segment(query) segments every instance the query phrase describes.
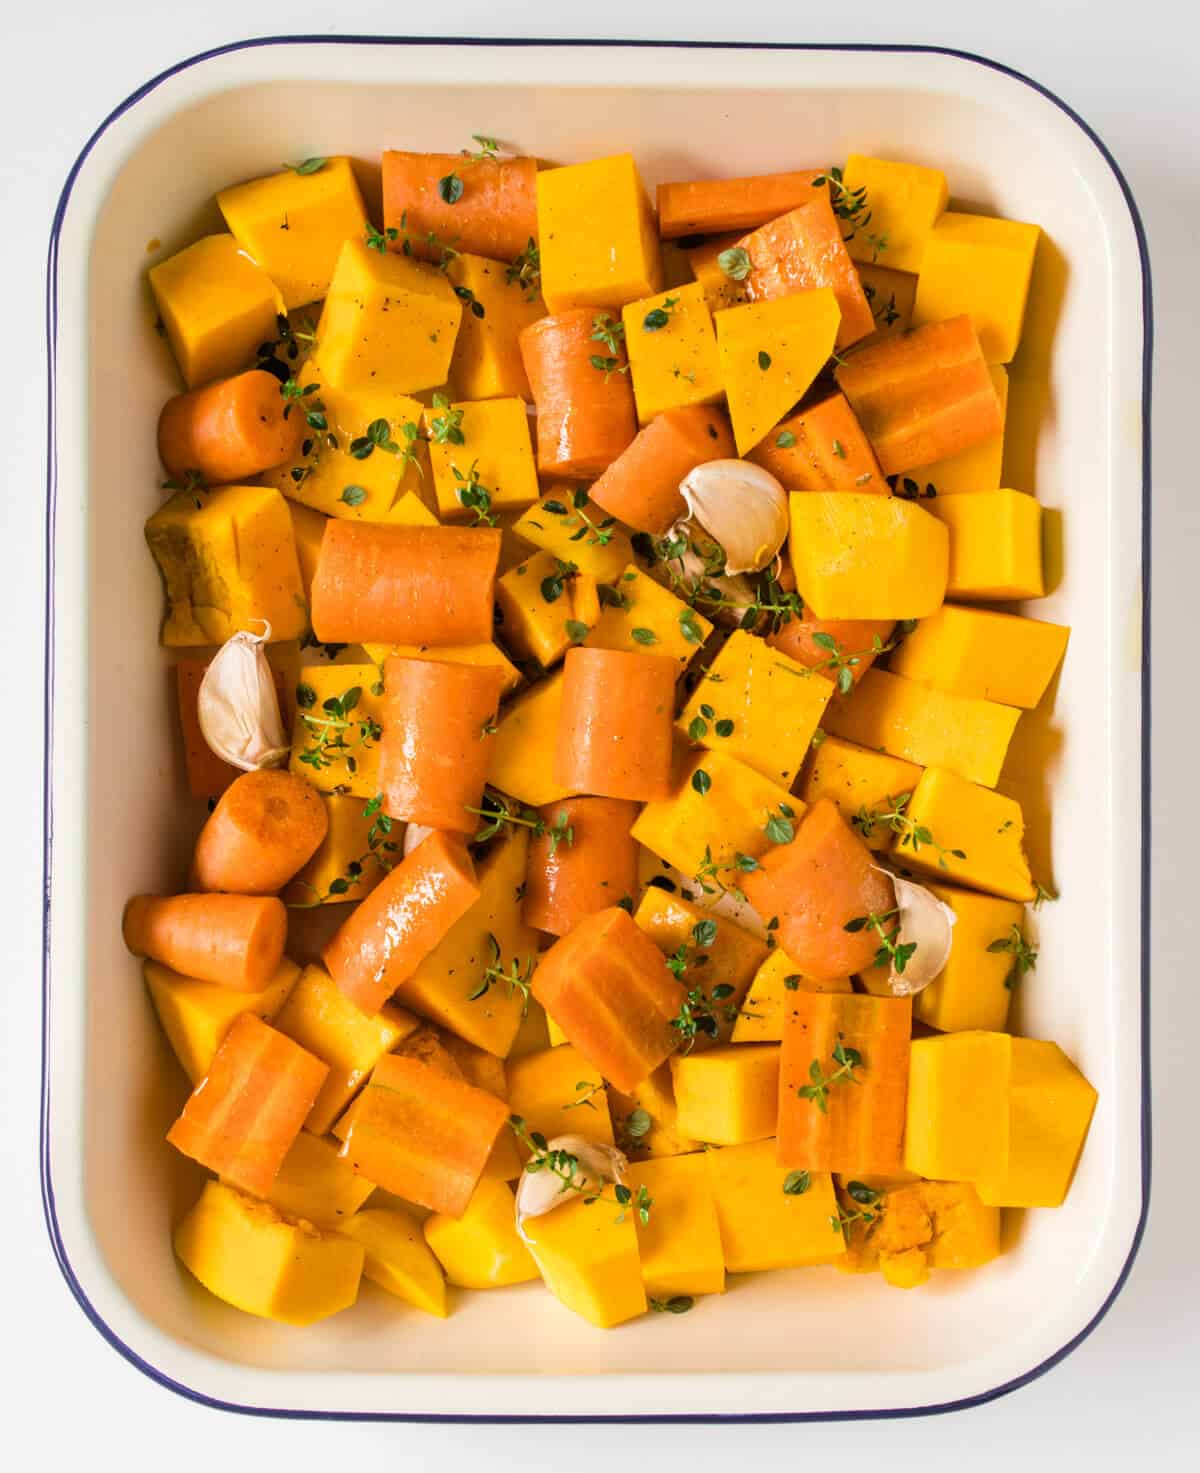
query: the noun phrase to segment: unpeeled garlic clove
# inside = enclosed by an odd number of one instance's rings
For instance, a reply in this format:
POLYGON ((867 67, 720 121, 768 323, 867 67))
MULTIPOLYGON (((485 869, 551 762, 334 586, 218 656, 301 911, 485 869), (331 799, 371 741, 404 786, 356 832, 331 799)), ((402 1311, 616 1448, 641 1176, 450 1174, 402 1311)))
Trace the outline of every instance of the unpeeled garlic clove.
POLYGON ((620 1182, 628 1166, 628 1158, 615 1147, 592 1141, 580 1136, 568 1134, 557 1137, 547 1143, 546 1151, 565 1151, 575 1158, 577 1164, 573 1174, 574 1189, 553 1173, 544 1169, 532 1172, 527 1169, 522 1173, 516 1193, 516 1217, 518 1232, 522 1232, 522 1225, 525 1220, 543 1215, 566 1202, 580 1200, 583 1195, 599 1194, 606 1184, 620 1182))
POLYGON ((239 630, 220 648, 206 670, 198 692, 197 711, 199 725, 207 745, 220 759, 245 772, 284 764, 291 752, 285 736, 275 684, 264 648, 271 635, 271 625, 262 620, 265 632, 261 635, 239 630))
POLYGON ((789 530, 788 498, 780 482, 766 469, 740 459, 712 460, 698 465, 681 481, 679 489, 688 508, 689 517, 702 526, 724 549, 726 575, 760 571, 771 563, 783 545, 789 530))
POLYGON ((874 865, 892 881, 899 924, 897 945, 916 944, 901 974, 897 973, 893 962, 889 979, 891 992, 897 996, 909 996, 923 991, 943 970, 951 952, 953 928, 956 922, 955 912, 925 887, 874 865))

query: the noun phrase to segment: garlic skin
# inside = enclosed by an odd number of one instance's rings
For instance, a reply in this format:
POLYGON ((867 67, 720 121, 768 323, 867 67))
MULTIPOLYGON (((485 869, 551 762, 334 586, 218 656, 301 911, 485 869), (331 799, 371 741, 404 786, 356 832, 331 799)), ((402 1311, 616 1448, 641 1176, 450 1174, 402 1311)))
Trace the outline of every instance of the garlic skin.
POLYGON ((953 928, 956 922, 955 912, 923 886, 878 867, 872 866, 892 880, 899 923, 898 944, 916 944, 902 974, 897 974, 893 963, 889 980, 891 992, 896 996, 911 996, 924 990, 942 971, 951 953, 953 928))
MULTIPOLYGON (((566 1151, 576 1158, 578 1164, 572 1180, 588 1194, 593 1190, 598 1194, 607 1183, 620 1182, 629 1164, 626 1156, 615 1147, 591 1141, 578 1135, 568 1134, 556 1137, 547 1143, 547 1151, 566 1151)), ((531 1172, 526 1169, 521 1175, 516 1194, 516 1223, 519 1234, 524 1238, 523 1225, 525 1220, 543 1215, 566 1202, 581 1200, 581 1193, 568 1187, 560 1178, 545 1170, 531 1172)))
POLYGON ((768 566, 777 555, 789 532, 788 497, 780 482, 764 468, 739 459, 712 460, 698 465, 681 481, 679 490, 688 508, 688 517, 701 525, 721 546, 726 553, 725 570, 727 576, 759 571, 768 566))
POLYGON ((263 635, 239 630, 220 648, 203 676, 198 694, 197 711, 200 730, 208 746, 220 759, 244 772, 285 764, 291 751, 285 736, 276 688, 264 649, 271 636, 271 626, 265 619, 263 635))
POLYGON ((408 824, 404 832, 402 857, 408 857, 419 845, 425 839, 434 832, 433 828, 416 824, 408 824))

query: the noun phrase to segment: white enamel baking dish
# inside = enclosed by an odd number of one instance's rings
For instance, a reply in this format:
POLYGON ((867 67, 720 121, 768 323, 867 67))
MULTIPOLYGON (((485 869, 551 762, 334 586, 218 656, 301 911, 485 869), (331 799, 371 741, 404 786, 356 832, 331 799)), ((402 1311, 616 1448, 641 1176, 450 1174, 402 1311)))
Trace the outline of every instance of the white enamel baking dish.
MULTIPOLYGON (((1015 1387, 1052 1365, 1096 1323, 1119 1288, 1138 1242, 1148 1180, 1145 976, 1144 567, 1149 340, 1149 272, 1136 211, 1113 161, 1077 116, 1029 81, 973 57, 901 48, 741 48, 285 39, 223 48, 158 76, 115 111, 89 143, 65 187, 51 241, 48 684, 46 1021, 43 1180, 52 1245, 83 1310, 116 1349, 164 1384, 211 1405, 306 1415, 424 1418, 856 1416, 966 1405, 1015 1387), (171 802, 181 785, 163 657, 155 642, 162 593, 140 530, 159 493, 152 426, 174 379, 150 324, 142 279, 151 241, 173 249, 218 222, 208 201, 219 186, 319 152, 376 158, 382 147, 455 148, 477 130, 547 158, 569 160, 633 149, 651 186, 660 178, 749 173, 838 161, 854 149, 943 166, 957 200, 1043 225, 1052 244, 1039 268, 1039 320, 1058 319, 1036 447, 1008 475, 1062 514, 1062 583, 1037 611, 1075 626, 1065 670, 1050 707, 1024 719, 1005 781, 1029 806, 1035 868, 1064 892, 1040 917, 1041 962, 1018 1001, 1021 1031, 1058 1040, 1098 1087, 1101 1102, 1068 1204, 1013 1225, 1011 1250, 987 1269, 906 1294, 828 1269, 743 1277, 684 1319, 657 1315, 608 1333, 591 1329, 534 1286, 466 1297, 446 1323, 426 1318, 367 1286, 356 1309, 303 1333, 238 1315, 202 1293, 173 1260, 169 1229, 197 1192, 197 1175, 161 1139, 184 1094, 117 926, 125 897, 157 886, 186 843, 171 802)), ((1046 363, 1034 340, 1025 372, 1046 363)))

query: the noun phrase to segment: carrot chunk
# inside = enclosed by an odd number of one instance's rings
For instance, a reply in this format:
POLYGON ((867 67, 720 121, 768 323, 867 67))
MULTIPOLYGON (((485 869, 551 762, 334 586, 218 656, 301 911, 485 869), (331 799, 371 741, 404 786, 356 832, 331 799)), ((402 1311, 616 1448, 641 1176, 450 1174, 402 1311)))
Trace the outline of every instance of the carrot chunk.
POLYGON ((247 992, 261 992, 276 972, 282 959, 287 929, 287 910, 278 898, 242 895, 190 894, 168 897, 145 895, 130 899, 123 916, 123 937, 131 953, 154 960, 185 976, 247 992))
POLYGON ((264 370, 254 369, 171 398, 162 408, 158 426, 158 448, 161 461, 170 476, 179 479, 194 471, 207 486, 242 483, 255 475, 298 458, 305 431, 304 415, 298 409, 289 413, 290 401, 282 397, 279 379, 264 370))
POLYGON ((607 513, 630 526, 660 536, 687 511, 678 484, 699 464, 736 455, 728 419, 722 411, 704 406, 685 406, 666 410, 651 420, 591 487, 590 498, 607 513))
POLYGON ((672 742, 676 662, 660 656, 596 648, 575 647, 567 652, 555 751, 554 779, 564 791, 647 802, 667 797, 671 790, 672 742))
POLYGON ((587 916, 634 896, 638 879, 637 846, 630 831, 639 809, 635 803, 615 798, 581 797, 546 806, 539 811, 547 832, 530 840, 522 917, 528 925, 561 937, 587 916), (565 825, 570 831, 570 843, 554 830, 565 825))
POLYGON ((789 491, 827 491, 840 490, 889 494, 889 488, 871 446, 843 393, 837 392, 786 418, 745 457, 773 473, 789 491))
POLYGON ((825 171, 804 170, 726 179, 671 182, 660 184, 657 189, 657 209, 660 235, 665 241, 692 235, 752 230, 814 199, 814 183, 825 171))
POLYGON ((328 828, 327 812, 319 794, 306 780, 283 770, 266 769, 240 774, 221 798, 198 836, 193 858, 192 877, 197 891, 226 891, 244 895, 274 895, 299 872, 323 842, 328 828))
POLYGON ((464 159, 461 155, 387 150, 382 154, 382 179, 385 228, 398 233, 389 243, 393 251, 407 251, 422 259, 440 261, 443 248, 512 262, 537 235, 536 183, 537 161, 531 157, 464 159))

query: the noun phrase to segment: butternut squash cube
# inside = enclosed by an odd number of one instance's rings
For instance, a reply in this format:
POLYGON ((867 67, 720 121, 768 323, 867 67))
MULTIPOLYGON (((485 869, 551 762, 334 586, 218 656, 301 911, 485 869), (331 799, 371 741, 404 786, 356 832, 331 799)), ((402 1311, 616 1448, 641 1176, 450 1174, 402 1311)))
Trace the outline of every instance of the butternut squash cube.
POLYGON ((972 697, 951 694, 872 667, 865 673, 852 697, 832 702, 825 718, 825 729, 860 746, 877 749, 924 767, 939 767, 966 780, 992 788, 997 782, 1020 711, 1014 708, 972 697))
POLYGON ((720 1145, 734 1145, 774 1137, 778 1114, 780 1048, 773 1044, 729 1044, 671 1059, 679 1127, 697 1140, 720 1145))
POLYGON ((257 486, 229 486, 205 494, 176 493, 145 522, 145 538, 163 578, 167 607, 160 640, 169 647, 222 644, 239 629, 261 631, 261 620, 270 621, 272 641, 296 639, 306 630, 307 612, 291 520, 282 497, 272 488, 257 486))
POLYGON ((726 1270, 735 1273, 839 1262, 846 1250, 841 1232, 831 1230, 831 1219, 836 1219, 838 1208, 831 1175, 812 1172, 804 1192, 784 1191, 791 1174, 775 1162, 775 1142, 769 1139, 707 1152, 703 1158, 711 1176, 726 1270))
POLYGON ((447 278, 435 268, 399 253, 371 251, 361 239, 347 239, 341 248, 317 329, 322 365, 331 386, 349 390, 370 388, 374 380, 405 394, 445 384, 463 308, 447 278))
POLYGON ((522 675, 497 645, 490 642, 483 644, 429 647, 412 645, 363 644, 364 651, 377 667, 382 667, 388 656, 393 654, 413 658, 424 657, 442 662, 500 668, 502 675, 501 696, 515 691, 522 681, 522 675))
POLYGON ((143 963, 143 974, 158 1018, 182 1067, 194 1086, 207 1074, 216 1051, 235 1021, 244 1013, 251 1013, 268 1023, 274 1020, 300 975, 300 968, 286 958, 265 988, 260 993, 246 993, 185 976, 149 959, 143 963))
POLYGON ((955 454, 910 470, 905 476, 923 487, 932 483, 940 497, 948 494, 993 492, 1001 486, 1004 440, 1004 423, 1006 419, 1009 385, 1007 370, 1001 364, 989 364, 988 371, 998 398, 1002 422, 1000 430, 993 436, 955 454))
POLYGON ((572 564, 542 550, 502 575, 496 583, 496 600, 500 616, 499 630, 509 647, 520 658, 536 661, 545 669, 557 662, 571 644, 580 642, 601 617, 596 579, 577 571, 572 564))
POLYGON ((938 879, 951 880, 1016 901, 1032 901, 1037 894, 1023 849, 1024 819, 1018 801, 969 782, 945 770, 930 768, 922 775, 905 810, 916 825, 927 828, 946 852, 940 855, 925 844, 916 850, 906 845, 902 852, 905 865, 938 879), (951 851, 960 849, 966 857, 961 859, 951 851))
MULTIPOLYGON (((614 1139, 608 1098, 601 1073, 588 1064, 573 1045, 563 1044, 509 1061, 507 1068, 509 1106, 512 1113, 523 1119, 529 1132, 541 1133, 548 1141, 565 1134, 575 1134, 602 1144, 612 1144, 614 1139)), ((523 1160, 528 1153, 522 1146, 521 1153, 523 1160)))
POLYGON ((1007 983, 1013 963, 1012 952, 988 950, 993 943, 1012 938, 1012 927, 1020 928, 1025 909, 1016 902, 930 882, 927 887, 956 913, 952 947, 945 967, 929 985, 914 997, 914 1017, 943 1032, 972 1030, 1001 1031, 1006 1028, 1012 993, 1007 983))
POLYGON ((804 975, 782 949, 776 947, 768 953, 757 970, 740 1008, 733 1028, 731 1041, 735 1044, 752 1043, 777 1043, 782 1040, 784 1015, 788 1002, 789 993, 800 991, 833 992, 849 993, 854 990, 849 977, 826 980, 812 979, 804 975))
POLYGON ((867 492, 794 492, 789 496, 791 516, 790 556, 799 591, 811 613, 821 620, 922 618, 936 610, 944 600, 949 562, 949 536, 944 526, 914 502, 867 492))
POLYGON ((665 1300, 677 1295, 723 1293, 725 1285, 725 1267, 711 1176, 702 1153, 634 1164, 627 1173, 626 1183, 636 1195, 643 1186, 652 1200, 648 1222, 635 1221, 643 1281, 648 1297, 665 1300))
MULTIPOLYGON (((825 797, 834 802, 849 823, 859 816, 891 811, 894 800, 913 790, 923 770, 914 763, 827 735, 812 752, 797 791, 808 806, 825 797)), ((889 826, 876 824, 860 836, 871 849, 885 850, 891 846, 892 832, 889 826)))
POLYGON ((286 903, 295 907, 363 899, 401 857, 402 844, 400 831, 396 829, 388 836, 376 831, 374 846, 370 840, 374 818, 366 814, 364 800, 351 794, 324 794, 322 800, 327 816, 326 836, 313 856, 281 893, 286 903))
POLYGON ((328 518, 320 512, 300 504, 292 499, 288 499, 287 506, 293 529, 304 596, 306 603, 311 602, 311 587, 328 518))
POLYGON ((217 193, 217 202, 227 224, 243 251, 270 276, 281 292, 288 311, 325 299, 344 240, 363 237, 368 224, 363 201, 348 157, 328 158, 320 168, 304 174, 292 169, 225 189, 217 193))
POLYGON ((913 321, 915 327, 966 313, 971 316, 987 363, 1009 363, 1018 349, 1040 228, 1032 224, 948 211, 941 216, 929 237, 921 265, 913 321))
POLYGON ((840 1266, 849 1272, 881 1271, 886 1281, 895 1287, 910 1288, 926 1281, 931 1268, 978 1268, 1000 1254, 1000 1213, 982 1202, 972 1184, 922 1181, 884 1189, 876 1211, 876 1221, 865 1230, 860 1222, 849 1226, 846 1262, 840 1266))
POLYGON ((1038 705, 1063 658, 1070 632, 1068 627, 1009 614, 948 604, 921 622, 891 657, 890 668, 894 673, 964 697, 984 699, 1030 710, 1038 705))
POLYGON ((469 1289, 488 1289, 527 1282, 539 1278, 539 1270, 516 1229, 514 1192, 506 1183, 485 1178, 478 1185, 464 1214, 458 1218, 436 1213, 426 1220, 423 1226, 425 1239, 443 1268, 450 1284, 469 1289))
POLYGON ((681 667, 686 666, 712 631, 712 624, 631 562, 601 593, 602 609, 599 622, 583 642, 589 646, 637 653, 649 651, 663 657, 677 659, 681 667))
POLYGON ((284 310, 283 299, 269 276, 240 250, 232 234, 217 234, 204 237, 149 270, 149 284, 173 354, 188 389, 195 388, 253 366, 257 345, 275 337, 278 317, 284 310))
POLYGON ((829 679, 768 646, 758 635, 736 629, 710 663, 710 680, 702 681, 685 706, 676 723, 680 732, 707 748, 721 750, 783 787, 791 787, 835 687, 829 679))
MULTIPOLYGON (((876 322, 875 331, 862 341, 862 346, 874 343, 888 336, 903 334, 910 329, 918 277, 909 272, 869 261, 858 261, 858 272, 863 290, 876 322)), ((848 243, 849 253, 854 254, 852 243, 848 243)))
POLYGON ((452 258, 445 271, 465 307, 449 372, 450 379, 465 399, 481 400, 514 396, 530 402, 532 395, 517 343, 520 331, 546 315, 546 307, 538 291, 508 279, 509 267, 501 262, 469 253, 462 253, 452 258))
POLYGON ((719 362, 738 454, 743 455, 767 434, 806 392, 833 352, 841 315, 833 289, 825 287, 718 311, 715 316, 719 362))
POLYGON ((739 282, 725 274, 718 261, 722 253, 742 240, 744 232, 735 231, 716 236, 684 251, 691 273, 702 289, 706 303, 714 314, 719 310, 744 304, 749 300, 744 281, 739 282))
POLYGON ((651 295, 661 287, 662 265, 653 210, 631 153, 540 171, 537 175, 537 212, 543 298, 551 314, 573 307, 586 306, 615 311, 631 301, 651 295))
POLYGON ((528 1247, 547 1287, 563 1305, 599 1328, 609 1328, 644 1313, 647 1309, 633 1211, 620 1209, 607 1198, 589 1205, 582 1201, 570 1202, 525 1223, 528 1247))
POLYGON ((607 1086, 616 1144, 633 1160, 675 1157, 698 1150, 701 1143, 683 1133, 679 1126, 669 1063, 665 1063, 627 1094, 607 1086))
POLYGON ((950 1182, 1000 1178, 1009 1158, 1009 1102, 1014 1040, 1003 1032, 966 1031, 913 1040, 911 1048, 903 1165, 923 1177, 950 1182))
POLYGON ((452 404, 449 411, 435 408, 424 413, 427 428, 461 411, 462 445, 433 438, 428 449, 438 517, 442 522, 475 521, 475 513, 462 503, 462 492, 474 480, 487 489, 494 512, 526 509, 539 499, 538 480, 525 404, 518 396, 452 404))
POLYGON ((563 676, 560 670, 517 696, 502 712, 495 737, 488 779, 498 789, 530 807, 541 807, 573 795, 554 781, 553 771, 562 696, 563 676))
POLYGON ((382 684, 378 668, 371 664, 329 665, 302 665, 296 687, 296 708, 289 770, 307 780, 323 794, 338 788, 366 801, 379 793, 379 725, 382 709, 382 684), (325 721, 344 719, 333 716, 326 703, 355 696, 344 727, 329 727, 325 721), (345 747, 330 746, 331 739, 344 741, 345 747))
POLYGON ((594 576, 599 582, 616 583, 634 557, 628 533, 613 525, 599 526, 607 520, 605 513, 583 495, 581 505, 575 504, 578 488, 567 485, 555 488, 513 522, 512 531, 516 538, 565 560, 574 562, 581 572, 594 576))
POLYGON ((709 404, 720 400, 723 390, 712 317, 701 284, 691 283, 626 305, 622 314, 639 424, 645 424, 665 409, 694 404, 709 404))
POLYGON ((1042 510, 1034 497, 1013 490, 1002 489, 991 492, 940 496, 926 505, 949 530, 950 549, 947 597, 966 600, 983 599, 1007 600, 1042 597, 1045 592, 1042 549, 1042 510))
POLYGON ((383 1208, 369 1208, 356 1214, 340 1227, 341 1235, 359 1245, 365 1254, 363 1276, 414 1307, 441 1318, 448 1314, 445 1278, 438 1262, 424 1239, 421 1224, 406 1212, 383 1208))
POLYGON ((302 1220, 324 1229, 339 1228, 359 1210, 375 1190, 375 1184, 355 1174, 341 1157, 336 1143, 305 1129, 300 1132, 285 1158, 266 1198, 281 1214, 292 1220, 302 1220))
POLYGON ((890 269, 913 273, 920 272, 930 235, 948 205, 947 177, 939 170, 913 164, 885 160, 850 153, 843 170, 844 188, 851 193, 866 188, 865 204, 870 214, 869 230, 856 229, 846 244, 852 258, 868 263, 880 259, 890 269))

